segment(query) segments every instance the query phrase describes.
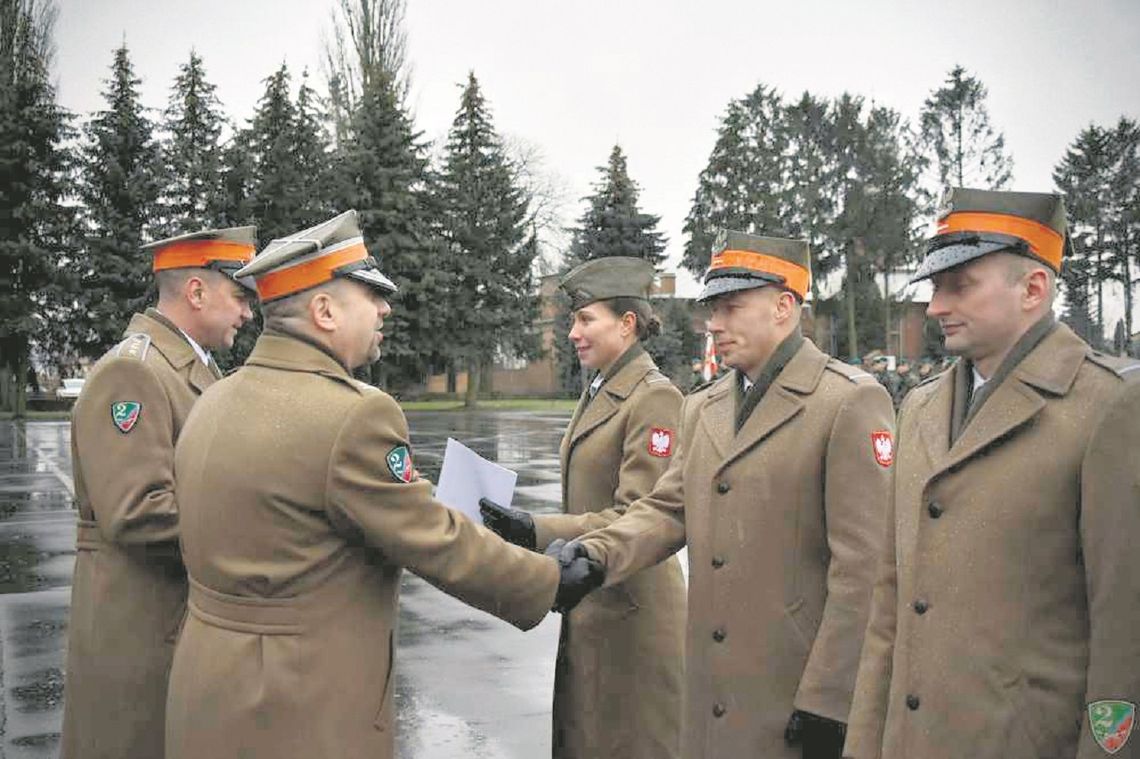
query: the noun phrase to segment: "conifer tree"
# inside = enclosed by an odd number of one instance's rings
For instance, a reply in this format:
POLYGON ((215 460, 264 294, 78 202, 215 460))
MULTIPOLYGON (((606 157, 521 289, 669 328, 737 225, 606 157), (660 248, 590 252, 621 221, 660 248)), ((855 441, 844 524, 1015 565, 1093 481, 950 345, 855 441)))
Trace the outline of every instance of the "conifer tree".
POLYGON ((922 137, 942 189, 953 187, 971 187, 989 189, 1001 189, 1007 186, 1012 176, 1012 159, 1006 154, 1003 134, 992 126, 986 104, 987 90, 980 80, 968 74, 959 64, 950 71, 943 85, 931 93, 924 103, 920 120, 922 137))
POLYGON ((594 185, 594 193, 585 199, 588 208, 579 220, 571 255, 579 262, 608 256, 626 256, 646 259, 656 267, 664 260, 665 238, 656 228, 661 217, 643 213, 639 207, 639 187, 628 175, 627 160, 619 145, 615 145, 611 152, 607 165, 597 169, 602 178, 594 185))
POLYGON ((165 168, 165 180, 162 191, 165 234, 172 235, 220 225, 224 220, 226 204, 223 164, 224 153, 221 138, 225 120, 222 106, 216 94, 216 87, 208 81, 201 57, 192 50, 188 62, 182 65, 173 85, 163 123, 165 138, 162 145, 165 168))
POLYGON ((156 218, 162 174, 160 149, 154 137, 154 125, 139 100, 139 80, 135 75, 125 43, 114 52, 111 74, 103 94, 107 108, 96 113, 85 126, 85 139, 81 152, 78 194, 84 205, 80 303, 81 309, 76 321, 82 349, 89 355, 97 356, 119 340, 131 314, 144 308, 151 288, 150 258, 139 247, 158 233, 156 218))
POLYGON ((0 0, 0 407, 22 416, 26 407, 26 387, 33 344, 44 346, 45 331, 57 325, 45 311, 49 302, 67 305, 71 302, 59 276, 65 263, 59 260, 70 232, 70 214, 61 202, 67 190, 65 175, 72 160, 62 144, 70 135, 67 113, 58 105, 50 76, 56 8, 50 0, 0 0))
POLYGON ((474 406, 479 390, 479 377, 497 354, 533 355, 537 348, 537 336, 531 328, 538 309, 532 271, 537 245, 527 243, 527 200, 515 181, 515 175, 492 123, 490 113, 475 76, 470 74, 448 137, 440 183, 446 251, 441 267, 453 281, 448 312, 457 339, 449 354, 468 369, 466 404, 474 406))

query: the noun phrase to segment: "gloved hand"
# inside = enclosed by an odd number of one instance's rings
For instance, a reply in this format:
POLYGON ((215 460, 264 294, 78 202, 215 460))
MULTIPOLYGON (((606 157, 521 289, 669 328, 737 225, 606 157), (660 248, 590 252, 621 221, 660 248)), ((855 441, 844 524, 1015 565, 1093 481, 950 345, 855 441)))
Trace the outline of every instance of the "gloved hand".
POLYGON ((790 746, 800 745, 803 759, 841 759, 847 724, 796 709, 791 716, 785 730, 785 742, 790 746))
POLYGON ((560 568, 560 579, 553 610, 565 614, 571 610, 590 592, 603 584, 605 577, 605 568, 602 563, 590 558, 585 548, 576 540, 568 543, 562 539, 556 539, 549 545, 544 553, 558 560, 560 568))
POLYGON ((536 536, 533 518, 528 512, 508 507, 504 507, 486 498, 479 498, 480 511, 486 527, 496 533, 506 541, 527 549, 534 550, 536 546, 536 536))

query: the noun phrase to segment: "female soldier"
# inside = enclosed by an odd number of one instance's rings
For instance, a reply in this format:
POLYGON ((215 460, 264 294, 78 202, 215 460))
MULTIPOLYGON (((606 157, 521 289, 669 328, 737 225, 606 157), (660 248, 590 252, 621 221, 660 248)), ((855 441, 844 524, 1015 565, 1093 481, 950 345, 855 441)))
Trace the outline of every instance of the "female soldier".
MULTIPOLYGON (((586 262, 567 273, 559 285, 570 295, 574 321, 569 335, 582 366, 597 373, 582 396, 560 446, 564 514, 535 516, 483 500, 482 511, 487 526, 512 542, 542 551, 553 539, 571 539, 616 520, 630 503, 649 493, 671 458, 682 395, 660 371, 639 343, 661 329, 647 299, 654 275, 652 264, 637 258, 609 257, 586 262)), ((563 619, 557 658, 553 712, 553 756, 557 759, 674 759, 678 758, 686 595, 680 564, 675 556, 618 585, 592 593, 563 619)))

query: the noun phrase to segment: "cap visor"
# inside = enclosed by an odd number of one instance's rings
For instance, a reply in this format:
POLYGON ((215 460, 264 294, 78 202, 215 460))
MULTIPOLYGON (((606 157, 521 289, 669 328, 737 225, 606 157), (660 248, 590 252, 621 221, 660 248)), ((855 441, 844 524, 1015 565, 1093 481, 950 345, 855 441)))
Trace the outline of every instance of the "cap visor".
POLYGON ((711 279, 706 282, 703 289, 696 299, 699 303, 727 293, 757 288, 780 283, 775 279, 764 279, 756 277, 741 277, 724 276, 711 279))
POLYGON ((988 254, 1008 249, 1012 247, 1008 243, 985 241, 980 241, 975 243, 965 244, 953 244, 938 248, 928 253, 924 258, 918 270, 908 282, 913 283, 929 278, 935 274, 964 264, 988 254))
POLYGON ((351 278, 368 285, 380 291, 385 294, 393 294, 399 291, 395 283, 379 271, 372 268, 362 268, 354 270, 343 275, 347 278, 351 278))

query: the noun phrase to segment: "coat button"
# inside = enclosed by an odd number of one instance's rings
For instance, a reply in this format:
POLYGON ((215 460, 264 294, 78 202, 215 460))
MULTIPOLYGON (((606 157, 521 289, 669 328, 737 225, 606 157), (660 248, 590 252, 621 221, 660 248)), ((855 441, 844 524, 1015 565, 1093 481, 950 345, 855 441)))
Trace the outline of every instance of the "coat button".
POLYGON ((718 556, 714 556, 711 561, 712 567, 715 568, 719 568, 723 567, 725 563, 725 558, 718 556))
POLYGON ((929 604, 925 600, 919 599, 914 602, 914 609, 917 614, 922 615, 926 613, 929 608, 929 604))
POLYGON ((726 712, 726 707, 721 703, 715 703, 712 710, 714 716, 718 718, 723 716, 726 712))
POLYGON ((729 483, 722 481, 717 484, 716 489, 719 494, 725 494, 729 492, 730 488, 729 483))
POLYGON ((934 502, 930 502, 928 505, 928 512, 931 518, 936 519, 940 517, 943 513, 943 509, 938 503, 934 502))
POLYGON ((723 642, 726 637, 726 631, 722 628, 717 628, 712 634, 714 641, 719 642, 723 642))
POLYGON ((912 694, 906 696, 906 704, 908 708, 913 711, 918 709, 920 705, 920 700, 918 696, 912 694))

